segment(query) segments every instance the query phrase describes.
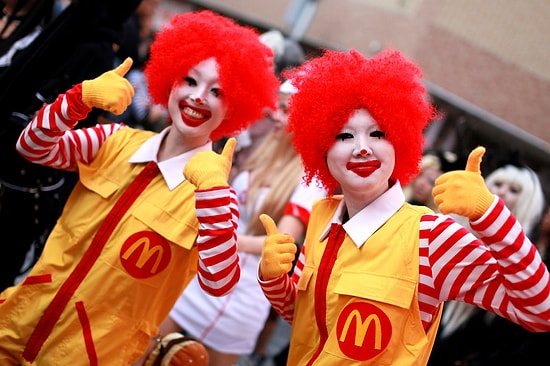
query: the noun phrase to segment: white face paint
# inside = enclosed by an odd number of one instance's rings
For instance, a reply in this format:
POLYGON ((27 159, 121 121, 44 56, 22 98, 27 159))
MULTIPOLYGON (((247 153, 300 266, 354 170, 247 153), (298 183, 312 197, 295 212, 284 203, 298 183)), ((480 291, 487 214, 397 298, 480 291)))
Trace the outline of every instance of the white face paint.
POLYGON ((377 197, 388 189, 389 181, 395 166, 395 152, 392 144, 388 141, 376 122, 365 109, 358 109, 351 116, 336 137, 334 145, 328 150, 327 157, 328 168, 333 177, 339 182, 344 194, 355 192, 361 192, 373 197, 377 197))
POLYGON ((223 92, 220 88, 219 81, 219 74, 217 68, 217 61, 213 58, 209 58, 199 63, 190 70, 185 78, 179 83, 174 85, 171 91, 168 102, 168 109, 172 122, 173 127, 183 134, 188 134, 204 136, 209 136, 221 123, 225 117, 227 109, 223 99, 223 92))

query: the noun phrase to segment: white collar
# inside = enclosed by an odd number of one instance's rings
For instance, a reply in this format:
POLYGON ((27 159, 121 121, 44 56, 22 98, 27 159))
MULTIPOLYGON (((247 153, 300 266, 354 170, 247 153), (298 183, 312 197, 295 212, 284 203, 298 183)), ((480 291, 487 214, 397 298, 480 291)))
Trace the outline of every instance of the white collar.
MULTIPOLYGON (((400 209, 405 202, 405 197, 403 191, 399 182, 397 182, 370 204, 364 208, 344 224, 343 228, 359 249, 365 242, 371 236, 392 216, 400 209)), ((345 196, 338 205, 333 217, 322 233, 320 240, 321 242, 328 235, 332 223, 341 224, 345 210, 345 196)))
POLYGON ((212 149, 212 144, 210 141, 199 147, 164 161, 160 162, 157 161, 157 155, 162 141, 170 129, 170 125, 164 130, 145 141, 131 157, 128 162, 131 163, 145 163, 151 161, 157 162, 160 171, 169 189, 172 190, 186 180, 183 174, 184 168, 189 159, 197 153, 201 151, 207 151, 212 149))

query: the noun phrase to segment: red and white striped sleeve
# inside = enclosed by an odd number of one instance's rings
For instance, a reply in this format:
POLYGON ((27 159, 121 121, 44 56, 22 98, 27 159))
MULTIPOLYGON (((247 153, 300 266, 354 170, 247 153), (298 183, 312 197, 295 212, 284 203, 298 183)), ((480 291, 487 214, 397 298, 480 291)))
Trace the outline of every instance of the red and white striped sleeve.
POLYGON ((86 117, 91 109, 82 102, 80 83, 63 94, 59 95, 53 103, 44 105, 30 123, 25 128, 17 141, 16 148, 21 155, 31 162, 59 169, 77 171, 77 161, 87 163, 92 161, 103 142, 112 134, 125 126, 124 124, 99 124, 93 127, 72 130, 78 122, 86 117))
POLYGON ((236 233, 239 215, 237 200, 235 191, 229 187, 195 191, 197 216, 199 223, 199 230, 196 242, 199 254, 198 279, 200 286, 208 293, 214 296, 222 296, 228 294, 236 285, 240 277, 239 258, 237 252, 237 237, 236 233))
MULTIPOLYGON (((265 281, 259 280, 260 285, 267 299, 269 300, 273 307, 287 322, 292 323, 294 310, 294 304, 296 293, 296 286, 304 268, 305 258, 305 250, 302 244, 298 259, 293 269, 291 277, 285 275, 270 281, 265 281)), ((315 201, 326 196, 326 190, 319 187, 315 181, 306 186, 303 181, 298 185, 283 212, 284 215, 291 215, 298 218, 307 228, 312 207, 315 201)))
POLYGON ((550 277, 547 269, 535 247, 526 236, 518 222, 500 199, 495 198, 495 202, 483 217, 471 224, 472 229, 479 235, 479 239, 448 216, 431 214, 423 216, 421 221, 420 240, 421 261, 420 266, 420 275, 421 309, 423 321, 430 320, 435 308, 441 301, 456 300, 470 303, 495 313, 512 321, 531 331, 550 331, 550 277))
POLYGON ((276 312, 284 318, 288 323, 292 324, 294 313, 294 306, 296 295, 296 286, 302 274, 305 262, 305 245, 303 245, 300 252, 297 262, 290 277, 286 274, 274 279, 266 281, 262 280, 258 277, 258 282, 264 294, 276 312))

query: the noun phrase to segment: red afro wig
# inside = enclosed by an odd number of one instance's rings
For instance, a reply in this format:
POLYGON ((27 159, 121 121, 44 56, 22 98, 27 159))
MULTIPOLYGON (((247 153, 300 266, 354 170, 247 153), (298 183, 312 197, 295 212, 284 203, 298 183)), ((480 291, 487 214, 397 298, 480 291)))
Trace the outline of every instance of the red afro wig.
POLYGON ((175 14, 168 25, 157 33, 151 47, 151 53, 144 71, 148 81, 149 92, 154 102, 158 104, 167 105, 172 87, 186 76, 189 70, 200 62, 211 57, 216 58, 224 101, 228 107, 226 118, 210 136, 213 141, 226 136, 231 136, 244 129, 252 122, 261 118, 265 108, 275 108, 279 80, 275 75, 272 50, 261 42, 258 34, 254 29, 236 24, 234 21, 208 10, 175 14))
POLYGON ((395 166, 391 179, 398 180, 405 186, 418 172, 424 145, 423 130, 436 115, 435 109, 429 101, 426 90, 420 79, 422 75, 419 67, 395 50, 387 49, 370 59, 365 57, 355 50, 344 52, 327 50, 321 57, 309 60, 298 68, 287 72, 285 76, 291 79, 298 92, 292 96, 289 102, 288 128, 293 134, 293 145, 302 158, 306 174, 305 179, 308 184, 316 177, 331 195, 338 183, 331 175, 326 164, 327 152, 334 143, 336 136, 355 110, 363 108, 369 112, 394 147, 396 158, 395 166))

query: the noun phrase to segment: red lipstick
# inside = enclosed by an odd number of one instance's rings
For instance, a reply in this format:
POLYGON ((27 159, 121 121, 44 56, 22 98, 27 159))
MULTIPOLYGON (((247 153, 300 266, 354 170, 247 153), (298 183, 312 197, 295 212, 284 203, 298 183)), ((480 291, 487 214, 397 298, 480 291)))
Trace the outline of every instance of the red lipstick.
POLYGON ((188 103, 182 100, 179 105, 183 122, 187 125, 191 127, 197 127, 201 125, 207 121, 211 118, 211 112, 206 109, 197 107, 188 103))
POLYGON ((376 160, 368 160, 370 161, 354 162, 349 162, 346 164, 346 168, 352 171, 356 174, 364 178, 370 176, 374 171, 378 169, 381 165, 380 161, 376 160))

